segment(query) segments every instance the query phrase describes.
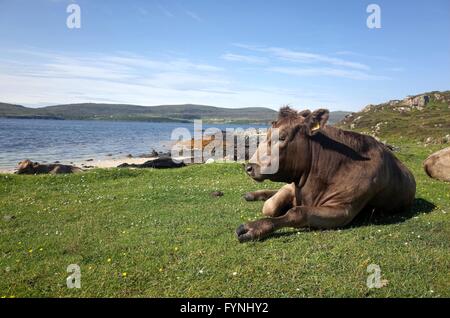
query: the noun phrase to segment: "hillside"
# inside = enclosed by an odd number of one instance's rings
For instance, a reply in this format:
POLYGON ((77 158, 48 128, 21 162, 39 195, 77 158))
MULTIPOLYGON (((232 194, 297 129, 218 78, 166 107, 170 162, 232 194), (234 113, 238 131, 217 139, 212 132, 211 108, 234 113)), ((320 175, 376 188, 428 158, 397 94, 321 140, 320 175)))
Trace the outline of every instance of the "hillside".
MULTIPOLYGON (((95 120, 121 120, 144 121, 159 121, 164 122, 168 121, 185 122, 190 122, 196 119, 201 119, 207 122, 214 123, 268 123, 276 118, 276 111, 268 108, 260 107, 236 108, 223 108, 211 106, 189 104, 177 105, 145 106, 109 104, 96 104, 92 103, 49 106, 40 108, 28 108, 24 106, 0 103, 0 117, 21 118, 39 118, 62 119, 95 120)), ((337 122, 349 113, 339 111, 331 113, 330 122, 337 122)))
POLYGON ((40 112, 34 109, 25 107, 24 106, 4 103, 0 103, 0 117, 23 118, 44 118, 49 119, 53 118, 57 119, 60 117, 56 116, 53 116, 49 114, 48 115, 44 114, 40 114, 40 112))
POLYGON ((189 122, 195 119, 201 119, 211 122, 267 122, 273 119, 276 115, 276 111, 266 108, 247 108, 231 109, 208 106, 187 104, 185 105, 175 105, 155 106, 151 107, 130 105, 104 104, 95 104, 91 103, 83 104, 74 104, 50 106, 39 108, 28 108, 23 106, 0 103, 0 117, 27 118, 75 119, 80 120, 121 120, 144 121, 166 121, 189 122))
POLYGON ((402 100, 393 100, 377 105, 369 105, 360 111, 346 116, 336 125, 342 128, 353 130, 368 134, 381 139, 388 138, 392 140, 397 138, 418 141, 428 144, 440 144, 450 142, 450 91, 439 92, 435 91, 412 96, 409 96, 402 100))

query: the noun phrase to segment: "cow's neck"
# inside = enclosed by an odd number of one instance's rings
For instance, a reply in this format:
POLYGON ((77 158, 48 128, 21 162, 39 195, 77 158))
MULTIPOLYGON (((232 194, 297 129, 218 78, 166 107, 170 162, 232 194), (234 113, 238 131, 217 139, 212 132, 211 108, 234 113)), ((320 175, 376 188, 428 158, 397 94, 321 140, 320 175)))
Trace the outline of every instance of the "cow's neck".
POLYGON ((323 180, 330 181, 335 177, 338 171, 354 160, 366 159, 356 151, 344 143, 333 135, 335 132, 336 128, 331 127, 327 127, 324 131, 310 138, 310 156, 311 158, 309 168, 306 175, 302 178, 305 179, 304 185, 310 180, 316 180, 320 181, 323 180))
MULTIPOLYGON (((300 160, 295 162, 297 166, 291 171, 295 171, 294 175, 294 179, 293 181, 299 188, 303 188, 308 181, 311 172, 312 162, 313 164, 312 155, 313 151, 312 147, 313 147, 311 140, 308 144, 308 155, 309 159, 300 158, 300 160)), ((300 156, 302 155, 301 153, 300 156)))

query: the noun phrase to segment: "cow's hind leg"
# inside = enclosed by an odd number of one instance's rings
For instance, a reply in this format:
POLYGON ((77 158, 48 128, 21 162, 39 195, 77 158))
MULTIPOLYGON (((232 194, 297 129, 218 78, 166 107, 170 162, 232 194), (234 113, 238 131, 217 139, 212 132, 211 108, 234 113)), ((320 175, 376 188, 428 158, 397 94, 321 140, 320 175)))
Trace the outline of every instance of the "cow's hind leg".
POLYGON ((258 220, 241 225, 236 231, 239 242, 262 239, 277 230, 286 227, 293 227, 295 228, 310 227, 322 229, 328 229, 341 227, 349 224, 360 210, 350 207, 329 207, 327 206, 317 207, 297 206, 290 209, 287 213, 280 217, 268 218, 258 220))

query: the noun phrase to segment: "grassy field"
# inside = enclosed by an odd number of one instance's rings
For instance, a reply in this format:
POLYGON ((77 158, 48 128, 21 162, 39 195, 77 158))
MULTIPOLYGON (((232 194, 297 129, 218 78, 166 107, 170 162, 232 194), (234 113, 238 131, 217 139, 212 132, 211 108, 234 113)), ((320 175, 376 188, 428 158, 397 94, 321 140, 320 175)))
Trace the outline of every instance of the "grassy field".
POLYGON ((199 297, 203 296, 250 297, 338 297, 342 296, 371 297, 395 296, 406 297, 450 297, 450 184, 427 178, 421 167, 422 160, 438 146, 428 148, 411 143, 400 145, 398 155, 414 172, 418 184, 417 203, 410 213, 388 218, 361 217, 351 226, 342 230, 318 231, 286 229, 265 241, 239 244, 233 232, 242 223, 259 217, 263 202, 246 202, 241 198, 245 192, 263 188, 277 188, 277 184, 268 182, 258 184, 246 177, 239 164, 223 164, 201 165, 171 170, 95 170, 78 175, 42 176, 0 175, 0 297, 114 297, 199 297), (379 289, 367 289, 367 266, 372 263, 379 264, 386 286, 379 289), (81 289, 68 289, 66 284, 68 264, 78 264, 81 269, 81 289), (224 196, 216 198, 209 195, 214 190, 224 191, 224 196))

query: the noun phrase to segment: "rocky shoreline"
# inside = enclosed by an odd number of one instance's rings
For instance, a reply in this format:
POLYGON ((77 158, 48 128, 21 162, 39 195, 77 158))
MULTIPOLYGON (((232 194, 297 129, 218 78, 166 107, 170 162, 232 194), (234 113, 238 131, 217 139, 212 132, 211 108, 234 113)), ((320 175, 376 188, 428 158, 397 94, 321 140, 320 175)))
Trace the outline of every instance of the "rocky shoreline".
MULTIPOLYGON (((154 148, 150 153, 146 153, 135 155, 131 154, 116 156, 108 153, 107 158, 97 159, 95 157, 82 160, 75 160, 55 161, 51 162, 43 161, 34 164, 42 166, 67 165, 82 169, 84 171, 99 168, 105 169, 108 168, 175 168, 184 166, 187 164, 198 164, 215 162, 216 160, 197 155, 203 153, 206 147, 216 140, 216 135, 206 135, 200 140, 190 140, 178 143, 181 149, 188 153, 188 156, 182 156, 172 157, 171 152, 157 151, 154 148)), ((227 154, 227 138, 226 133, 222 131, 222 137, 223 155, 219 162, 232 162, 249 160, 250 156, 250 138, 256 138, 256 144, 259 144, 260 138, 263 134, 259 131, 254 136, 242 135, 233 135, 233 153, 227 154), (244 144, 241 144, 239 149, 237 139, 241 136, 244 144)), ((0 169, 0 173, 15 173, 18 168, 0 169)), ((216 148, 210 152, 214 156, 216 153, 216 148)))

